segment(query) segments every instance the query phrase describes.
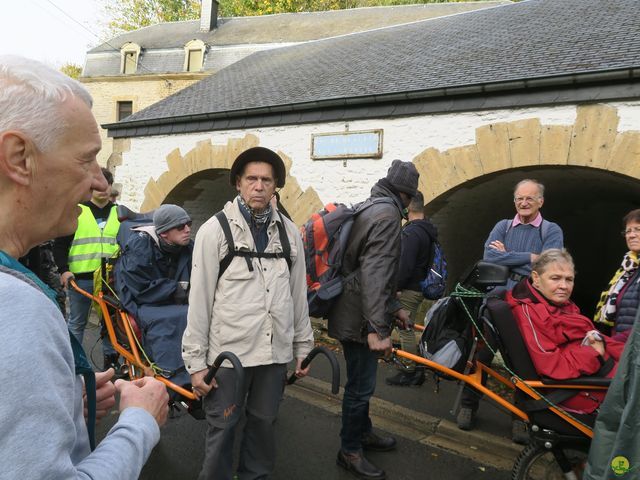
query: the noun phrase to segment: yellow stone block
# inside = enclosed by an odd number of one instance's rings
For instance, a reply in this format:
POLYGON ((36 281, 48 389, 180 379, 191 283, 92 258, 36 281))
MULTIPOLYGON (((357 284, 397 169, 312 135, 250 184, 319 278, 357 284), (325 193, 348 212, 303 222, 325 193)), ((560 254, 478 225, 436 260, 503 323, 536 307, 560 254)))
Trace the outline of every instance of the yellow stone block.
POLYGON ((513 167, 520 167, 540 164, 540 143, 541 127, 539 119, 535 118, 511 122, 507 124, 511 162, 513 167))
MULTIPOLYGON (((183 158, 179 149, 176 148, 171 152, 169 154, 166 158, 166 162, 169 170, 178 171, 184 169, 183 162, 183 158)), ((188 155, 192 152, 190 152, 186 155, 188 155)))
POLYGON ((476 144, 483 171, 485 174, 509 168, 512 166, 509 145, 509 135, 507 123, 496 123, 483 126, 476 129, 476 144))
POLYGON ((612 150, 610 160, 606 166, 607 170, 613 171, 636 178, 640 178, 640 131, 628 131, 618 134, 612 150))
POLYGON ((150 178, 144 190, 145 198, 140 208, 140 212, 144 213, 158 208, 161 204, 165 197, 165 193, 159 187, 156 181, 152 178, 150 178))
POLYGON ((444 152, 445 163, 449 166, 448 171, 447 184, 450 188, 466 181, 477 177, 483 175, 482 165, 480 161, 476 145, 465 146, 452 148, 444 152))
POLYGON ((571 138, 573 127, 571 126, 552 125, 546 126, 541 126, 539 163, 542 165, 566 165, 568 160, 571 138))
POLYGON ((577 117, 573 129, 568 160, 569 165, 589 166, 600 168, 604 168, 608 161, 616 138, 619 119, 616 108, 606 105, 597 104, 577 107, 577 117))

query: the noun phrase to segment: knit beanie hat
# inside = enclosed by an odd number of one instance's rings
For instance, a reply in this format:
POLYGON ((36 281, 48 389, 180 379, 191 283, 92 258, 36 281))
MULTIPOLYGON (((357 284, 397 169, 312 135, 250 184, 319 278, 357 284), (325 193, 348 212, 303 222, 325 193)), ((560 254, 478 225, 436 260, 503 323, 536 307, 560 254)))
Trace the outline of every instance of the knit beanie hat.
POLYGON ((153 213, 153 221, 157 234, 163 233, 171 229, 185 224, 191 221, 191 219, 185 210, 177 205, 169 204, 163 204, 153 213))
POLYGON ((417 192, 419 174, 415 166, 412 162, 406 162, 399 160, 394 160, 388 170, 386 178, 393 187, 399 192, 405 193, 411 197, 415 196, 417 192))

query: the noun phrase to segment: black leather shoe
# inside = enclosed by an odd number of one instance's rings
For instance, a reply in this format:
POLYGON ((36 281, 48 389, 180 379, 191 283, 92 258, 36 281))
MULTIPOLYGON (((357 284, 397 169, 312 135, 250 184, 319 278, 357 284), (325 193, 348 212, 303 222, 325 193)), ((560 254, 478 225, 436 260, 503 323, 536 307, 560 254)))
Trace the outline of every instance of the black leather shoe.
POLYGON ((389 377, 385 380, 386 384, 392 386, 420 386, 424 383, 425 379, 425 373, 423 368, 416 368, 416 370, 412 372, 399 371, 395 376, 389 377))
POLYGON ((386 476, 385 472, 372 464, 359 452, 357 453, 347 453, 340 450, 337 456, 336 464, 346 470, 353 475, 360 479, 369 480, 384 480, 386 476))
POLYGON ((372 432, 368 432, 370 433, 364 435, 362 439, 362 445, 363 449, 367 450, 383 452, 393 450, 396 446, 396 438, 389 436, 380 436, 372 432))

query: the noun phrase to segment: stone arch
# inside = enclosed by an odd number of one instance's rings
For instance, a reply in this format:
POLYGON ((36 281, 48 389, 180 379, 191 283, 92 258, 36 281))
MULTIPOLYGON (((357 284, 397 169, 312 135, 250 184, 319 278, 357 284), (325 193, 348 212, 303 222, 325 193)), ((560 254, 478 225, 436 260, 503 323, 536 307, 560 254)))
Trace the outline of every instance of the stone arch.
MULTIPOLYGON (((174 149, 166 158, 168 169, 156 181, 151 177, 144 190, 144 200, 139 211, 143 212, 152 210, 160 206, 174 188, 190 176, 202 171, 216 169, 229 170, 235 158, 244 150, 259 145, 259 141, 256 136, 248 134, 244 137, 231 139, 224 145, 212 145, 210 140, 199 141, 195 147, 183 156, 179 149, 174 149)), ((281 151, 277 151, 285 163, 287 171, 285 187, 280 190, 280 202, 295 223, 299 225, 305 222, 322 204, 315 190, 311 186, 303 191, 296 178, 289 174, 292 162, 290 158, 281 151)))
POLYGON ((482 257, 484 240, 499 219, 513 217, 514 211, 511 196, 513 185, 523 178, 536 178, 547 186, 543 211, 545 218, 557 222, 564 230, 564 243, 574 256, 578 273, 574 298, 585 313, 591 313, 598 295, 618 266, 626 247, 618 233, 623 215, 640 204, 640 131, 618 132, 618 110, 610 105, 595 104, 578 106, 574 125, 544 125, 536 118, 489 124, 476 128, 476 144, 455 147, 442 152, 430 147, 415 157, 414 162, 421 174, 420 188, 425 195, 426 213, 438 227, 442 244, 448 257, 452 281, 457 280, 469 266, 482 257))
POLYGON ((487 124, 476 129, 476 144, 452 148, 442 152, 434 148, 428 148, 415 157, 413 161, 421 175, 419 188, 425 196, 425 202, 429 203, 449 191, 473 179, 500 171, 525 167, 558 166, 574 166, 601 169, 640 179, 640 131, 617 132, 619 119, 616 107, 600 104, 578 106, 576 119, 573 125, 542 125, 537 118, 487 124))

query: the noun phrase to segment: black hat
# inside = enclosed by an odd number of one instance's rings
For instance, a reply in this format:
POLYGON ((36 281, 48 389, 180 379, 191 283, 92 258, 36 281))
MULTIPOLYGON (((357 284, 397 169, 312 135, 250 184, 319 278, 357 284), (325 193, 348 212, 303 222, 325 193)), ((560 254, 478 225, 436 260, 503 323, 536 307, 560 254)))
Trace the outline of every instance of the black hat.
POLYGON ((394 160, 388 170, 386 178, 397 191, 405 193, 411 197, 415 196, 417 192, 419 174, 415 166, 412 162, 406 162, 399 160, 394 160))
POLYGON ((252 162, 263 162, 268 163, 272 166, 274 174, 277 180, 276 187, 281 188, 285 185, 286 171, 284 163, 280 156, 270 149, 263 147, 252 147, 239 155, 235 160, 231 168, 229 180, 232 186, 236 187, 236 178, 243 170, 246 164, 252 162))

